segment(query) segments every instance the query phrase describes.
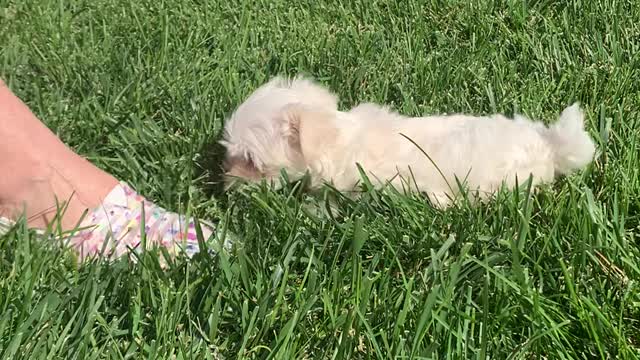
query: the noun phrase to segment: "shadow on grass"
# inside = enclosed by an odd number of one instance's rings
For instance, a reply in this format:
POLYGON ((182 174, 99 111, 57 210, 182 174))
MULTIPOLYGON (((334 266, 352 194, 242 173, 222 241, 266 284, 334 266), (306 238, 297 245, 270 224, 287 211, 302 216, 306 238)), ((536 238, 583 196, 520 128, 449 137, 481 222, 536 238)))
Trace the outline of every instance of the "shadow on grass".
POLYGON ((201 157, 196 165, 197 172, 196 176, 203 179, 203 190, 207 196, 213 197, 219 200, 224 200, 224 174, 223 163, 226 150, 223 145, 220 144, 218 138, 214 138, 203 146, 201 153, 201 157))

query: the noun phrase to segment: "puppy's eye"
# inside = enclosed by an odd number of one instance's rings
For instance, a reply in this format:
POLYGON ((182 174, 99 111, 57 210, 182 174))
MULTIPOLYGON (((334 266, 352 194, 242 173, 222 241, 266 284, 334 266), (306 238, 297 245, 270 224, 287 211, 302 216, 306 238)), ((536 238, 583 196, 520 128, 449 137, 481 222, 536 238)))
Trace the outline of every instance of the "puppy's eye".
POLYGON ((259 179, 262 175, 256 167, 253 162, 250 158, 240 157, 231 157, 226 160, 225 169, 225 175, 232 177, 238 177, 246 179, 259 179))
POLYGON ((244 158, 246 157, 240 156, 232 156, 225 158, 222 165, 224 170, 228 171, 233 168, 238 166, 249 167, 254 167, 253 162, 250 157, 244 158))

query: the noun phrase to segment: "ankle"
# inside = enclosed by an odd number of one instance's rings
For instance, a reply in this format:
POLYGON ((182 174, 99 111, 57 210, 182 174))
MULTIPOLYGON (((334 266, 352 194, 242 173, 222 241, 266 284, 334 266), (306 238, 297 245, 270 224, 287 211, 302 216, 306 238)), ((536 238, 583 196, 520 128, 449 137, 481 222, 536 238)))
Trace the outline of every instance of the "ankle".
POLYGON ((52 192, 50 184, 51 170, 32 160, 23 158, 11 161, 3 167, 6 173, 12 175, 0 178, 0 207, 3 209, 2 216, 7 216, 14 219, 23 215, 29 219, 35 216, 39 213, 45 214, 47 211, 46 207, 50 207, 50 204, 45 205, 40 199, 45 197, 52 192))
POLYGON ((72 187, 57 175, 55 171, 50 167, 37 162, 26 162, 22 163, 16 171, 10 172, 13 176, 3 179, 0 188, 0 208, 2 208, 2 216, 8 216, 14 220, 21 216, 25 216, 30 226, 38 228, 45 228, 53 222, 59 222, 65 230, 75 227, 87 206, 75 195, 72 187))

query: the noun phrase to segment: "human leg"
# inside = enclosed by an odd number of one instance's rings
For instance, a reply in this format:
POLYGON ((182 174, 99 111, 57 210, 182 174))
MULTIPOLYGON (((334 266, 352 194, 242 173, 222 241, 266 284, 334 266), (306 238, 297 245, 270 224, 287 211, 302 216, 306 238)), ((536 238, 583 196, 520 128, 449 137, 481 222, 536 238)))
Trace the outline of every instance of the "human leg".
MULTIPOLYGON (((32 227, 43 228, 50 226, 61 204, 64 208, 62 218, 56 219, 65 231, 73 229, 80 225, 84 229, 74 237, 72 243, 83 256, 100 252, 106 238, 111 238, 107 251, 119 256, 129 247, 140 247, 141 237, 145 233, 149 243, 173 248, 176 243, 185 240, 191 252, 195 252, 195 225, 193 220, 165 210, 146 200, 127 185, 92 164, 74 152, 62 142, 0 81, 0 170, 4 173, 0 178, 0 215, 14 219, 24 214, 32 227)), ((202 232, 206 238, 211 234, 211 228, 205 227, 202 232)))

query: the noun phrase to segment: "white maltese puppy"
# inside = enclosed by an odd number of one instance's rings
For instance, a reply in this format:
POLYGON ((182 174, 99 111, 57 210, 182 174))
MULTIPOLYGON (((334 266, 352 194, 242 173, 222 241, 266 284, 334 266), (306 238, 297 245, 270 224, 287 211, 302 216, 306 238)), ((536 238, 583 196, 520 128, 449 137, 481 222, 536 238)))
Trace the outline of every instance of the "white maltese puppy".
POLYGON ((403 116, 379 105, 364 103, 345 113, 338 110, 336 96, 311 80, 300 78, 291 79, 275 78, 255 91, 233 114, 226 124, 223 144, 227 150, 225 165, 227 176, 252 181, 268 180, 276 183, 283 169, 292 181, 309 173, 312 187, 317 188, 327 181, 341 191, 354 191, 361 179, 358 163, 375 186, 391 185, 423 192, 438 206, 447 206, 463 188, 480 198, 488 196, 504 185, 511 187, 532 177, 534 184, 552 181, 556 175, 567 174, 584 167, 592 161, 595 149, 594 143, 583 127, 584 116, 578 104, 567 107, 556 122, 548 127, 519 115, 511 120, 502 115, 474 116, 461 114, 412 118, 403 116))

